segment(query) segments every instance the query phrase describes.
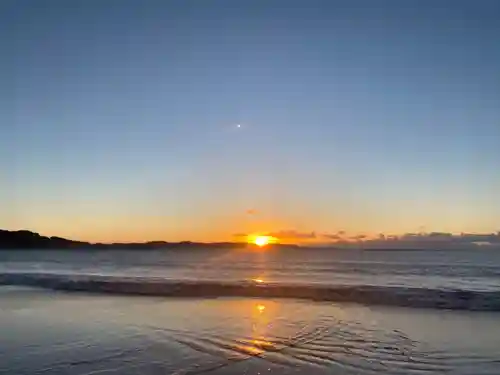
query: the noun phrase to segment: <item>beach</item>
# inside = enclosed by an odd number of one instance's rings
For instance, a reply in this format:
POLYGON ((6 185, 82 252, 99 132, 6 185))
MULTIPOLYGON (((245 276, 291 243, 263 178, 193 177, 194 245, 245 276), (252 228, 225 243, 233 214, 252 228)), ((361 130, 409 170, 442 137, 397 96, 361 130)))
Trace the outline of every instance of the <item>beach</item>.
POLYGON ((7 374, 199 374, 376 374, 498 374, 500 339, 497 329, 498 317, 497 313, 365 306, 357 304, 300 301, 291 299, 229 298, 176 298, 128 296, 57 292, 33 288, 2 286, 0 290, 1 299, 0 322, 0 374, 7 374))

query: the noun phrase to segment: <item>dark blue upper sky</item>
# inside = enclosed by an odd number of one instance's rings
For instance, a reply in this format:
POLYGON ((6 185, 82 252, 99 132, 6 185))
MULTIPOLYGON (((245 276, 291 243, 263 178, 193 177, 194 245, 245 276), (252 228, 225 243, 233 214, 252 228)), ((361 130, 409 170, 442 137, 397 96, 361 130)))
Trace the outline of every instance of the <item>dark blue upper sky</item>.
POLYGON ((0 227, 26 227, 54 234, 106 240, 154 238, 226 238, 236 231, 297 229, 302 230, 400 233, 419 230, 490 231, 500 227, 500 2, 495 0, 461 1, 423 0, 333 1, 252 1, 4 0, 0 2, 0 203, 0 227), (259 211, 259 219, 244 216, 249 208, 259 211))

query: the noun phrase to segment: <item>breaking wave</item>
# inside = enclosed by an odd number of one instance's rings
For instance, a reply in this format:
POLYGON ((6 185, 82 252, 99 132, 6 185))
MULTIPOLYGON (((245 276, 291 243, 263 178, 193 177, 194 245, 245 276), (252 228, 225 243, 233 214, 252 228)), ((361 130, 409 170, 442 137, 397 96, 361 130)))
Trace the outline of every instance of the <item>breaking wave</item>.
POLYGON ((375 305, 480 311, 500 311, 500 291, 477 291, 461 289, 437 289, 413 287, 361 285, 352 286, 336 285, 322 285, 260 282, 252 280, 245 280, 233 282, 193 280, 175 280, 162 278, 64 274, 4 272, 0 274, 0 285, 10 285, 40 287, 55 290, 138 295, 184 297, 256 297, 305 299, 319 301, 346 302, 375 305))

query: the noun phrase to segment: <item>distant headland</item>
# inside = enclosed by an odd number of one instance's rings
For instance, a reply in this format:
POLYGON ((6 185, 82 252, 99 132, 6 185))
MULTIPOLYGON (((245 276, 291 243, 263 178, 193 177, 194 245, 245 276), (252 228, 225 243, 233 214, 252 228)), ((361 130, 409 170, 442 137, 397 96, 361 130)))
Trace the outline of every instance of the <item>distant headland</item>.
MULTIPOLYGON (((432 233, 423 234, 407 234, 397 237, 389 237, 351 241, 337 240, 333 242, 312 244, 308 243, 302 244, 269 243, 265 248, 276 248, 325 249, 384 250, 412 251, 417 250, 464 250, 479 249, 500 250, 500 232, 483 234, 470 234, 464 233, 457 235, 446 233, 432 233)), ((199 242, 185 241, 179 242, 157 241, 126 243, 93 243, 81 241, 77 241, 59 237, 49 237, 27 230, 10 231, 0 229, 0 250, 17 249, 96 249, 110 250, 115 249, 145 250, 186 248, 187 249, 255 248, 257 246, 244 241, 236 242, 199 242)))
MULTIPOLYGON (((0 229, 0 249, 135 249, 139 250, 150 249, 189 248, 234 248, 254 246, 244 242, 216 242, 206 243, 186 241, 178 242, 153 241, 138 243, 94 243, 79 241, 58 237, 47 237, 31 231, 26 230, 10 231, 0 229)), ((273 244, 268 247, 298 247, 298 245, 288 244, 273 244)))

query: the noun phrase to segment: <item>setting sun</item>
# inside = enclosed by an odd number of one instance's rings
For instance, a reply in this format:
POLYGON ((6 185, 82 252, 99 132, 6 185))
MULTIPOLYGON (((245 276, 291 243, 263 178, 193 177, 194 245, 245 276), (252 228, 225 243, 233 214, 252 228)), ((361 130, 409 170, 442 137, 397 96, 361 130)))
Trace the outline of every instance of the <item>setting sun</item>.
POLYGON ((248 238, 248 242, 256 245, 259 247, 263 247, 269 244, 277 242, 277 239, 271 236, 265 235, 254 235, 256 236, 251 236, 248 238))
POLYGON ((257 246, 261 247, 266 245, 269 244, 270 241, 268 236, 259 236, 255 238, 254 242, 257 246))

